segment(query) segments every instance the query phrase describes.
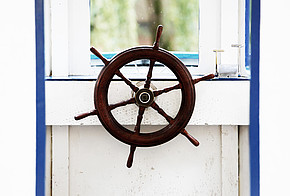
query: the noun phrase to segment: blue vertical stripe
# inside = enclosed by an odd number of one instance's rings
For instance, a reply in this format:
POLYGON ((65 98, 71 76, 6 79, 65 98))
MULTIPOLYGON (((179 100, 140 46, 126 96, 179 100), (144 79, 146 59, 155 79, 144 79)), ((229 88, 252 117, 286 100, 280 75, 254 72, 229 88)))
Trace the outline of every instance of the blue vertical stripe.
POLYGON ((35 25, 36 47, 36 196, 45 196, 45 145, 46 137, 45 116, 45 69, 44 40, 44 15, 43 0, 35 0, 35 25))
POLYGON ((259 58, 260 52, 259 54, 260 46, 260 0, 252 0, 252 6, 251 29, 251 71, 250 94, 250 130, 249 134, 250 140, 250 178, 251 196, 260 196, 260 162, 259 129, 259 64, 260 56, 259 58))

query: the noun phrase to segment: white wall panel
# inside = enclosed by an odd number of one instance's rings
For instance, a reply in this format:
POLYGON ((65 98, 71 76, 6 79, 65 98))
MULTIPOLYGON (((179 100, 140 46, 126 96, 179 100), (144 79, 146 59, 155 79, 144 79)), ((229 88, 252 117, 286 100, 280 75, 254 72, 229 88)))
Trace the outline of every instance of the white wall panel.
MULTIPOLYGON (((194 113, 188 125, 248 125, 249 121, 249 81, 205 81, 196 84, 196 103, 194 113)), ((46 81, 46 125, 101 125, 96 115, 79 121, 74 121, 74 116, 94 109, 93 100, 93 93, 95 82, 91 81, 46 81)), ((168 114, 174 115, 178 109, 179 97, 178 91, 173 92, 159 96, 157 101, 168 114)), ((131 90, 121 81, 111 83, 110 96, 109 101, 115 103, 130 98, 131 94, 131 90)), ((135 124, 137 113, 137 108, 134 104, 128 106, 122 107, 113 112, 118 120, 124 124, 135 124)), ((144 124, 151 125, 155 125, 166 124, 166 121, 156 112, 153 109, 149 108, 145 111, 144 124)), ((173 85, 177 82, 156 82, 155 80, 154 85, 159 89, 173 85)))
MULTIPOLYGON (((221 195, 222 190, 221 175, 222 170, 221 159, 221 134, 219 126, 187 126, 188 132, 198 138, 201 144, 198 148, 194 147, 186 138, 180 135, 171 141, 160 146, 148 148, 137 148, 132 169, 127 169, 126 163, 129 152, 129 146, 118 141, 108 134, 106 130, 101 126, 70 126, 70 194, 73 195, 156 195, 197 195, 205 196, 212 195, 221 195)), ((237 180, 238 179, 224 179, 226 184, 231 180, 237 180)), ((147 130, 153 126, 146 126, 147 130)), ((237 163, 232 162, 233 166, 237 163)))

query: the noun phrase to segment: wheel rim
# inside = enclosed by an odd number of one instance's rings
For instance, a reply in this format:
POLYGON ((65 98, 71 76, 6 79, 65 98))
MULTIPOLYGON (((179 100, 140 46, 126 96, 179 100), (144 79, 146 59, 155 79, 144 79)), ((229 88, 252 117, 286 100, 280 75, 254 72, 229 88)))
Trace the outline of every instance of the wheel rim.
MULTIPOLYGON (((108 65, 106 65, 99 75, 95 88, 94 99, 95 107, 99 112, 99 118, 104 127, 105 127, 112 136, 121 141, 130 145, 139 146, 153 146, 162 144, 174 138, 187 124, 190 119, 193 112, 195 101, 195 91, 191 76, 187 69, 180 60, 170 53, 163 49, 156 50, 152 47, 137 47, 129 49, 120 53, 113 58, 108 65), (129 130, 120 124, 112 115, 110 106, 108 103, 108 89, 113 77, 117 71, 126 64, 132 61, 138 60, 141 59, 150 59, 150 61, 157 61, 168 67, 175 75, 181 86, 182 98, 181 105, 175 119, 169 119, 172 117, 164 116, 167 121, 172 121, 167 126, 155 132, 149 133, 136 133, 129 130)), ((151 105, 159 114, 163 112, 165 116, 166 114, 155 102, 151 105)), ((142 114, 143 115, 144 111, 142 108, 142 114)), ((139 108, 145 107, 141 105, 139 108)))

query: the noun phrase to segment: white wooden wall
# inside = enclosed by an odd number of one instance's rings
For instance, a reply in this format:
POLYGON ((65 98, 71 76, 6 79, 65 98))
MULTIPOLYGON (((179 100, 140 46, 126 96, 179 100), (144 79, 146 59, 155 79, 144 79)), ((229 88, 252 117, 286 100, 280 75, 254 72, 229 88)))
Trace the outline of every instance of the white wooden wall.
MULTIPOLYGON (((52 190, 48 189, 46 193, 57 196, 76 195, 203 195, 223 195, 227 196, 242 195, 248 195, 248 179, 243 179, 248 177, 247 169, 248 165, 247 160, 248 155, 245 144, 247 140, 239 141, 239 135, 242 137, 247 134, 247 126, 187 126, 187 131, 199 139, 201 145, 197 148, 188 142, 186 138, 180 135, 173 140, 158 147, 144 148, 137 148, 135 155, 134 163, 131 169, 126 168, 126 162, 129 151, 129 146, 118 141, 108 134, 102 126, 53 126, 48 128, 48 136, 50 133, 52 137, 51 144, 51 159, 48 164, 51 169, 51 176, 48 175, 47 179, 51 178, 51 182, 47 184, 47 188, 51 184, 52 190)), ((153 126, 146 126, 149 129, 153 126)))
MULTIPOLYGON (((47 161, 47 191, 55 196, 62 195, 178 195, 222 195, 226 196, 241 195, 249 196, 248 128, 249 110, 249 81, 206 81, 196 84, 196 106, 192 117, 186 129, 200 141, 201 145, 196 148, 181 135, 169 142, 160 146, 148 148, 137 148, 136 154, 132 169, 127 169, 126 162, 129 151, 129 146, 122 143, 113 138, 101 125, 96 115, 80 121, 76 121, 72 118, 77 114, 93 109, 93 92, 94 82, 86 81, 46 81, 46 96, 48 135, 48 157, 52 156, 47 161)), ((148 109, 145 113, 143 127, 147 130, 155 129, 167 123, 157 113, 148 109)), ((108 99, 114 103, 130 96, 130 89, 121 82, 113 82, 109 95, 113 92, 115 96, 108 99)), ((136 118, 133 111, 137 108, 133 105, 124 107, 114 116, 126 125, 134 125, 136 118)), ((178 91, 173 91, 165 97, 160 96, 159 104, 163 106, 164 110, 170 114, 178 104, 178 91)), ((152 82, 158 87, 171 86, 173 82, 152 82)))
MULTIPOLYGON (((186 129, 199 140, 201 144, 198 148, 191 145, 182 135, 167 143, 157 147, 137 149, 132 169, 127 169, 125 164, 129 153, 129 147, 116 140, 106 132, 96 117, 91 117, 77 122, 72 119, 74 115, 93 109, 93 90, 94 82, 86 81, 46 81, 47 163, 47 195, 59 196, 76 195, 194 195, 200 196, 217 195, 229 196, 240 195, 248 195, 248 148, 247 132, 249 121, 249 81, 222 81, 202 82, 197 85, 197 97, 195 111, 186 129)), ((47 61, 46 74, 55 77, 67 77, 73 75, 90 75, 94 74, 89 66, 89 0, 51 0, 46 2, 47 19, 46 24, 47 61)), ((215 59, 213 49, 221 48, 225 49, 221 63, 237 63, 237 50, 230 48, 230 44, 243 43, 244 38, 242 14, 244 5, 242 0, 209 0, 200 2, 199 66, 194 74, 214 73, 215 59)), ((164 119, 155 115, 144 118, 146 129, 155 128, 165 123, 164 119)), ((163 105, 167 112, 178 106, 164 101, 163 105)), ((132 124, 134 120, 122 121, 125 115, 119 115, 123 124, 132 124)), ((117 83, 115 89, 120 88, 121 84, 117 83)), ((134 115, 126 117, 133 120, 134 115)))

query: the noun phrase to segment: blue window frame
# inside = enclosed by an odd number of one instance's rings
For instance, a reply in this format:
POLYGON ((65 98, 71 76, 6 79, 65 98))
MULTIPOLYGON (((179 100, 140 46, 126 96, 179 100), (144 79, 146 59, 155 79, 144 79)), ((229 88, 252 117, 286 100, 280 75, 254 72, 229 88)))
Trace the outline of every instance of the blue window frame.
MULTIPOLYGON (((172 54, 173 54, 182 61, 184 62, 187 67, 196 67, 198 66, 198 62, 199 54, 196 52, 172 52, 172 54), (187 61, 188 60, 190 61, 187 61)), ((92 54, 91 53, 90 59, 91 57, 91 67, 103 67, 104 65, 98 57, 92 54)), ((118 52, 112 52, 108 53, 102 53, 102 54, 106 59, 110 59, 114 57, 117 53, 118 52)))
POLYGON ((45 71, 44 38, 44 6, 43 0, 35 0, 35 25, 36 47, 36 196, 45 196, 45 150, 46 137, 45 114, 45 71))
POLYGON ((251 16, 251 58, 250 63, 251 61, 250 67, 251 71, 250 90, 250 124, 249 128, 250 146, 250 191, 252 196, 260 196, 260 151, 259 144, 260 146, 259 134, 260 136, 259 129, 259 79, 260 81, 259 75, 260 41, 260 0, 251 0, 252 15, 251 16))

